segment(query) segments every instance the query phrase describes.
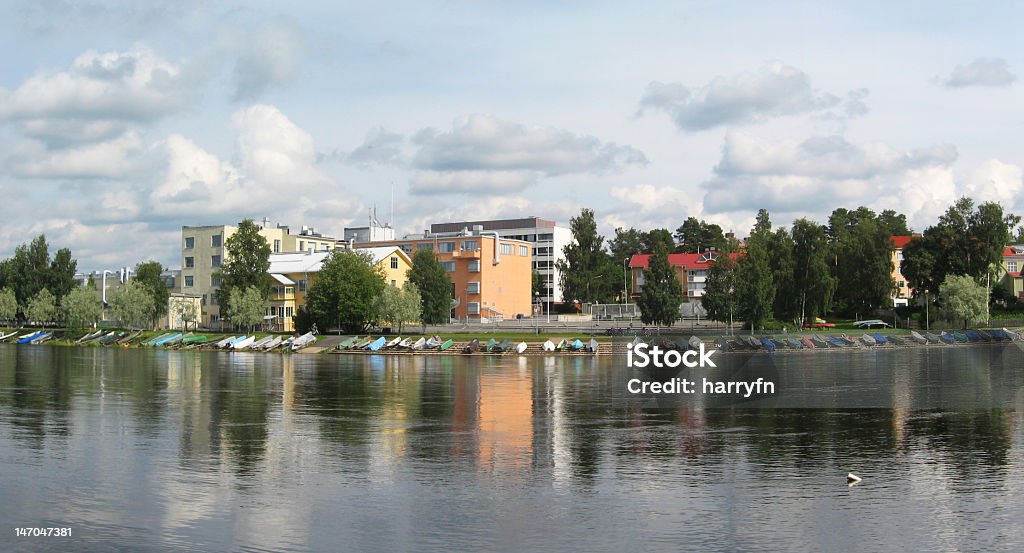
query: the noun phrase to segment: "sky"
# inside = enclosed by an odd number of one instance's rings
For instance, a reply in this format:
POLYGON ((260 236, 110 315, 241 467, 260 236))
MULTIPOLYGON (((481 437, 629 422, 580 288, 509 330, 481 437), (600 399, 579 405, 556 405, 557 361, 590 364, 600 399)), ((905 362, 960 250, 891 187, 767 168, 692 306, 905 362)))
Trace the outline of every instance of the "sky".
POLYGON ((905 212, 914 230, 923 230, 959 196, 1001 202, 1006 210, 1024 215, 1024 35, 1016 29, 1024 18, 1023 3, 847 2, 323 2, 283 3, 131 2, 41 0, 0 5, 0 206, 0 259, 43 232, 53 248, 70 247, 82 270, 112 269, 151 259, 179 267, 181 226, 233 224, 247 217, 340 235, 344 227, 365 225, 371 208, 401 234, 421 232, 433 222, 532 215, 566 223, 584 207, 595 209, 601 233, 610 236, 616 227, 675 228, 692 215, 746 236, 760 207, 779 226, 805 216, 823 222, 835 207, 889 209, 905 212))

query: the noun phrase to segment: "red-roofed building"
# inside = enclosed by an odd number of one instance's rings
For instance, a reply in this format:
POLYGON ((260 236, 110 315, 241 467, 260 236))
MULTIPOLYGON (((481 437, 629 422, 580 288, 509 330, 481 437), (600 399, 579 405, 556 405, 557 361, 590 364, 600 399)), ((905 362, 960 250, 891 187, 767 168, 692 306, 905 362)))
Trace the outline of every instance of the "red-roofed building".
MULTIPOLYGON (((686 253, 668 254, 668 260, 670 265, 674 270, 682 288, 683 295, 691 301, 698 301, 703 296, 707 279, 707 271, 721 254, 720 252, 706 252, 701 254, 693 253, 686 253)), ((631 296, 638 297, 644 284, 644 270, 648 268, 649 261, 651 254, 634 254, 630 260, 629 266, 631 270, 631 296)), ((734 260, 738 259, 742 254, 734 253, 729 256, 734 260)))
POLYGON ((1024 271, 1024 245, 1014 245, 1005 247, 1003 253, 1003 269, 1005 273, 1002 281, 1012 295, 1019 300, 1024 301, 1024 278, 1022 278, 1022 271, 1024 271))
POLYGON ((911 235, 899 235, 890 237, 894 250, 892 255, 893 271, 892 277, 896 284, 896 288, 892 298, 893 306, 906 306, 912 296, 912 290, 908 285, 906 279, 902 273, 903 249, 913 238, 920 237, 920 235, 913 234, 911 235))

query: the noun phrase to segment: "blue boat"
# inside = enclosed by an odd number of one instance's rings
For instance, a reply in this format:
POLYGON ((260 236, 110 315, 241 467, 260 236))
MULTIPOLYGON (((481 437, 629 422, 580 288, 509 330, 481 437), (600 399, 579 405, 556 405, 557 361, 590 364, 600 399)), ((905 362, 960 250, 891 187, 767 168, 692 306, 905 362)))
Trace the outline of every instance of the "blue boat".
POLYGON ((152 344, 155 346, 161 346, 165 344, 170 341, 183 336, 183 333, 176 333, 158 340, 152 344))
POLYGON ((873 333, 871 336, 876 340, 877 344, 882 345, 890 342, 889 341, 885 336, 884 336, 879 333, 873 333))
POLYGON ((988 331, 991 336, 993 340, 1002 341, 1009 341, 1009 336, 1004 332, 1000 329, 991 329, 988 331))
POLYGON ((43 335, 46 332, 39 331, 25 337, 17 340, 16 344, 24 344, 28 343, 37 338, 43 335))
POLYGON ((982 337, 978 333, 970 329, 964 330, 964 333, 970 342, 978 342, 982 340, 982 337))
POLYGON ((570 351, 577 351, 581 350, 584 346, 584 345, 581 340, 577 339, 570 344, 570 351))
POLYGON ((382 336, 372 342, 366 346, 368 350, 373 351, 377 351, 381 349, 385 344, 387 342, 386 338, 382 336))
POLYGON ((844 347, 850 345, 841 338, 834 336, 828 336, 827 338, 828 342, 837 347, 844 347))
POLYGON ((776 351, 776 346, 774 342, 770 338, 766 337, 761 337, 760 341, 765 350, 770 353, 776 351))
POLYGON ((939 338, 943 343, 948 344, 952 344, 956 341, 953 335, 944 331, 940 334, 939 338))

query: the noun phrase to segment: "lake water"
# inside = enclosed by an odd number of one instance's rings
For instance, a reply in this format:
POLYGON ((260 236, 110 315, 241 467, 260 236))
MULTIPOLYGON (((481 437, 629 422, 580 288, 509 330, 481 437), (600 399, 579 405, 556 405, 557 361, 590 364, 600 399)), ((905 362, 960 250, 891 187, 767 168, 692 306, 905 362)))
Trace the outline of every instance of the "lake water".
MULTIPOLYGON (((537 551, 1024 550, 1024 418, 1019 410, 1000 408, 944 409, 884 409, 642 408, 613 399, 617 382, 610 357, 413 357, 237 354, 0 345, 0 514, 2 551, 537 551), (72 537, 16 537, 15 527, 69 527, 72 537), (849 488, 844 477, 853 470, 865 480, 849 488)), ((1023 369, 1019 348, 988 373, 976 366, 956 372, 967 347, 893 352, 832 354, 832 362, 855 374, 889 374, 910 395, 966 386, 1019 390, 1023 369)), ((775 357, 784 374, 802 369, 811 379, 823 357, 775 357)), ((871 378, 843 383, 844 395, 873 387, 871 378)))

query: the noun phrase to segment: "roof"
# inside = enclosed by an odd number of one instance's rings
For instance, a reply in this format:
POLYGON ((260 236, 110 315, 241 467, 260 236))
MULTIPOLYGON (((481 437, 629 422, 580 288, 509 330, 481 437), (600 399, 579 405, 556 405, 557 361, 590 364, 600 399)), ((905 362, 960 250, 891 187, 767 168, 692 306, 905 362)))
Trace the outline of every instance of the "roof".
POLYGON ((372 258, 374 266, 390 256, 397 254, 411 264, 411 261, 406 253, 397 246, 379 246, 377 247, 371 247, 355 248, 355 251, 368 253, 372 258))
POLYGON ((915 235, 897 235, 889 237, 895 249, 903 249, 913 238, 918 237, 915 235))
POLYGON ((285 285, 294 285, 295 282, 288 278, 280 274, 275 273, 271 273, 271 277, 279 283, 285 285))
POLYGON ((525 217, 527 218, 456 222, 438 223, 431 224, 430 232, 435 233, 457 232, 466 229, 472 230, 474 226, 480 225, 485 230, 502 230, 536 228, 552 228, 557 225, 554 221, 533 217, 525 217))
MULTIPOLYGON (((270 267, 268 271, 273 277, 283 284, 295 284, 292 282, 286 283, 277 278, 277 275, 301 273, 315 273, 320 271, 324 261, 331 252, 300 252, 296 253, 270 254, 270 267)), ((381 246, 377 247, 355 248, 355 251, 368 253, 371 257, 374 265, 396 254, 411 264, 408 255, 397 246, 381 246)))
POLYGON ((274 274, 301 273, 306 272, 319 272, 323 262, 330 252, 299 252, 297 253, 291 253, 271 254, 269 259, 270 263, 269 273, 274 274))
POLYGON ((1011 257, 1024 257, 1024 246, 1020 245, 1005 246, 1002 255, 1004 258, 1011 257))
MULTIPOLYGON (((702 254, 692 253, 677 253, 668 255, 668 261, 671 266, 681 266, 687 269, 706 269, 711 266, 714 257, 721 255, 716 252, 707 252, 702 254)), ((629 265, 630 268, 647 268, 651 254, 634 254, 631 259, 629 265)), ((731 253, 729 257, 733 260, 738 259, 743 254, 737 253, 731 253)))

